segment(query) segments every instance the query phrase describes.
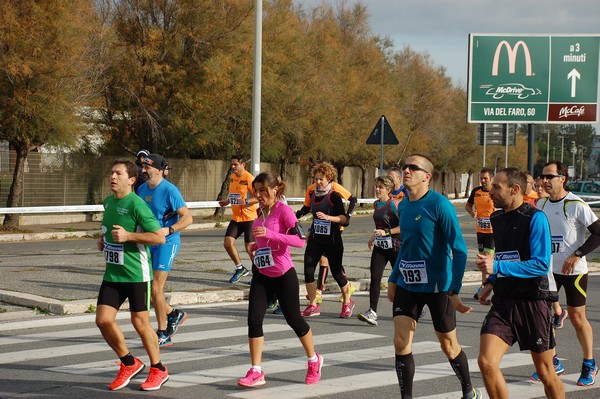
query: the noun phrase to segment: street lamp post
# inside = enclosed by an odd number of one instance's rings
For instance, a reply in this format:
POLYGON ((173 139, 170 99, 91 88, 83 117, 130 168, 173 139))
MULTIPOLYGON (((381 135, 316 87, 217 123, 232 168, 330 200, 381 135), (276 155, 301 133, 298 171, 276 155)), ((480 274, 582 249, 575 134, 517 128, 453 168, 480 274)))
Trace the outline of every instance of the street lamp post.
POLYGON ((549 158, 550 140, 550 130, 551 129, 547 128, 547 147, 546 162, 549 162, 549 158))
POLYGON ((576 171, 575 156, 577 153, 577 146, 575 141, 571 141, 570 151, 572 155, 572 165, 574 173, 573 179, 576 180, 576 171))
POLYGON ((580 179, 584 180, 583 171, 583 164, 585 148, 582 146, 579 147, 580 155, 580 179))

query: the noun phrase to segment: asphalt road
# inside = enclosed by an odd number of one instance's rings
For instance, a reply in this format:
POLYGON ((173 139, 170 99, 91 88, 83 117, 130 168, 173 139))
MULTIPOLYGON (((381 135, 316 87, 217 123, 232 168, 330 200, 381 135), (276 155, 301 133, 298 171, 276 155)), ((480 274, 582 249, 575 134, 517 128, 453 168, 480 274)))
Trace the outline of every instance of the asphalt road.
MULTIPOLYGON (((95 247, 95 239, 69 239, 34 241, 0 242, 0 289, 62 301, 77 301, 90 300, 90 305, 94 303, 104 270, 103 256, 95 247)), ((247 291, 248 286, 244 284, 231 285, 227 282, 233 271, 233 265, 222 246, 225 227, 188 231, 182 234, 183 242, 166 286, 167 295, 186 294, 178 303, 197 303, 193 297, 195 293, 234 291, 247 291)), ((348 276, 355 281, 369 279, 370 250, 366 247, 373 228, 372 215, 355 215, 344 233, 345 254, 344 265, 348 276)), ((474 281, 479 278, 474 265, 476 249, 475 221, 464 211, 464 204, 456 204, 457 213, 469 251, 467 269, 469 281, 474 281)), ((303 249, 292 249, 292 256, 302 281, 303 249)), ((243 250, 243 244, 241 239, 237 241, 238 250, 242 253, 242 258, 247 265, 249 261, 243 250)), ((600 253, 597 249, 587 259, 594 262, 600 261, 600 253)), ((471 296, 476 289, 466 288, 463 295, 471 296)), ((12 311, 16 308, 0 304, 0 308, 12 311)), ((389 267, 385 271, 384 278, 391 272, 389 267)), ((334 281, 330 277, 331 287, 335 289, 334 281)))
MULTIPOLYGON (((344 399, 353 398, 376 399, 400 397, 393 362, 391 307, 385 297, 380 298, 379 317, 380 324, 376 327, 367 326, 355 318, 344 320, 339 318, 340 305, 337 301, 338 295, 327 295, 322 306, 322 315, 308 319, 315 336, 316 348, 325 358, 322 381, 315 386, 307 386, 303 383, 306 359, 298 340, 281 316, 267 314, 265 321, 266 344, 262 363, 268 384, 258 389, 241 389, 236 384, 236 380, 244 375, 250 365, 246 334, 246 302, 186 306, 189 317, 173 340, 175 345, 161 350, 161 359, 170 370, 171 378, 160 391, 149 393, 138 392, 138 386, 147 377, 147 369, 122 391, 110 392, 106 388, 116 374, 115 356, 102 339, 93 321, 93 315, 55 316, 0 324, 0 367, 2 371, 0 398, 70 398, 74 399, 151 397, 160 398, 309 398, 344 399)), ((420 399, 460 398, 460 387, 437 343, 428 313, 419 323, 413 349, 417 366, 414 394, 420 399)), ((585 388, 576 386, 575 382, 579 375, 581 352, 573 329, 567 319, 565 327, 557 332, 558 352, 565 365, 566 373, 562 378, 567 389, 567 398, 587 399, 600 396, 599 384, 585 388)), ((511 390, 510 398, 544 398, 542 385, 528 380, 533 370, 530 355, 512 347, 501 367, 511 390)), ((476 364, 479 347, 479 330, 487 308, 468 298, 464 300, 474 308, 470 314, 458 314, 459 339, 469 359, 473 384, 483 389, 483 382, 476 364)), ((147 358, 129 322, 127 311, 118 314, 132 352, 147 363, 147 358)), ((588 316, 594 328, 598 328, 600 317, 600 300, 597 295, 589 295, 588 316)), ((355 295, 356 311, 364 310, 368 306, 367 295, 355 295)), ((600 290, 600 278, 596 275, 590 279, 590 293, 600 290)))
MULTIPOLYGON (((0 281, 0 290, 16 291, 66 301, 95 298, 104 270, 103 256, 96 248, 94 239, 79 238, 40 241, 0 242, 0 270, 3 277, 0 281)), ((233 264, 223 248, 222 242, 226 226, 217 228, 187 231, 182 234, 182 245, 167 283, 166 292, 195 292, 205 290, 239 289, 248 288, 243 284, 233 286, 227 282, 234 270, 233 264)), ((369 279, 370 250, 366 246, 374 226, 371 215, 358 215, 352 218, 352 224, 344 231, 344 265, 348 276, 353 280, 369 279)), ((468 246, 472 249, 476 248, 473 220, 463 211, 458 211, 468 246)), ((304 249, 292 248, 292 255, 301 279, 304 249)), ((244 262, 248 265, 249 261, 243 249, 243 240, 239 239, 236 244, 244 262)), ((469 270, 474 270, 474 251, 470 251, 469 270)), ((389 274, 389 267, 385 275, 389 274)))

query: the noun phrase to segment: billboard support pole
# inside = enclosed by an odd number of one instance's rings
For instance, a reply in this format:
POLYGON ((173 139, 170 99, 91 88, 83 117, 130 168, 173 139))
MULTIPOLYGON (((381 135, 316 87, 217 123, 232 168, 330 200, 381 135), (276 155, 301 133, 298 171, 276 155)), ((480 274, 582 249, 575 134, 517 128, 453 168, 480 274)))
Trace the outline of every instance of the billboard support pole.
POLYGON ((527 168, 529 172, 533 177, 534 173, 533 168, 534 166, 534 155, 535 133, 535 125, 533 124, 528 124, 528 153, 527 168))

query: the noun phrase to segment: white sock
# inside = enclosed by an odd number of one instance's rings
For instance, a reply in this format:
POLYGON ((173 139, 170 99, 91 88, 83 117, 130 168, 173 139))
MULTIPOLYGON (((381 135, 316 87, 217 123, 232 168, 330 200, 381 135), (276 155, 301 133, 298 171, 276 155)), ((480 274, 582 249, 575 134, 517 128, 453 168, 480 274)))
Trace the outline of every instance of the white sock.
POLYGON ((316 362, 318 359, 318 355, 317 357, 316 351, 315 353, 312 357, 308 357, 308 362, 316 362))
POLYGON ((243 268, 244 267, 243 264, 240 263, 239 265, 236 265, 236 269, 239 270, 243 268))
POLYGON ((252 367, 251 368, 259 373, 263 372, 262 371, 262 367, 259 365, 252 365, 252 367))

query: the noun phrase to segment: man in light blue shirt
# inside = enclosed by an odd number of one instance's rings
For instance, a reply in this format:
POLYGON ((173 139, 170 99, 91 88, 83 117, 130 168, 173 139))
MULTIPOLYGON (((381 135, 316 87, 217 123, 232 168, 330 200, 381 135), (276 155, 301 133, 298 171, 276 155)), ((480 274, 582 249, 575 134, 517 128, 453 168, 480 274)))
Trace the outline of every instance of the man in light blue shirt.
POLYGON ((176 333, 179 326, 187 318, 187 314, 183 311, 173 308, 167 304, 164 294, 164 287, 173 262, 180 246, 180 232, 192 223, 193 219, 178 188, 164 178, 164 172, 168 166, 166 160, 158 154, 150 154, 143 159, 143 173, 147 181, 139 187, 137 193, 150 207, 154 215, 158 220, 166 237, 166 244, 154 246, 150 248, 152 259, 154 279, 152 283, 152 303, 155 309, 158 326, 157 332, 160 346, 172 346, 171 337, 176 333))

